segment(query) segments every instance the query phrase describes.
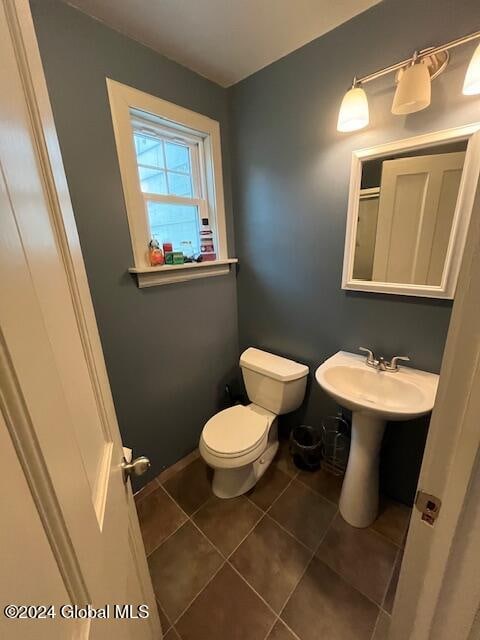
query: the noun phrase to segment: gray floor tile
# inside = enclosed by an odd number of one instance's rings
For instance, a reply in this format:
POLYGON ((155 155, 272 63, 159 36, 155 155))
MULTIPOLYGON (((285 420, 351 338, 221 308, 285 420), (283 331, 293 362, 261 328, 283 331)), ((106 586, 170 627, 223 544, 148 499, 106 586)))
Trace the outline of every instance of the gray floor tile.
POLYGON ((167 493, 159 486, 157 489, 149 494, 137 503, 137 511, 141 530, 147 555, 149 555, 161 542, 178 528, 188 518, 167 493))
POLYGON ((314 558, 280 616, 294 632, 303 640, 370 640, 378 614, 378 608, 317 558, 314 558))
POLYGON ((297 479, 301 482, 305 484, 318 493, 323 497, 333 503, 338 505, 343 483, 343 477, 335 476, 322 469, 313 472, 305 471, 300 472, 297 479))
POLYGON ((276 467, 288 475, 292 477, 298 475, 299 469, 295 465, 290 454, 289 449, 289 444, 288 440, 281 440, 279 444, 279 448, 273 463, 276 467))
POLYGON ((175 533, 162 544, 149 558, 149 566, 156 597, 171 622, 175 622, 176 619, 199 592, 222 564, 223 560, 221 556, 201 533, 188 521, 175 533))
POLYGON ((380 605, 382 604, 392 572, 398 550, 394 544, 374 531, 367 529, 359 529, 351 526, 342 519, 341 514, 337 514, 317 552, 317 556, 343 577, 353 586, 380 605))
POLYGON ((229 565, 225 565, 197 598, 177 623, 176 626, 183 640, 259 640, 263 640, 271 626, 275 618, 273 613, 229 565))
POLYGON ((211 481, 212 473, 202 459, 198 458, 166 481, 163 485, 168 492, 186 513, 190 515, 206 502, 212 496, 211 485, 211 481))
POLYGON ((404 546, 405 539, 409 524, 411 515, 411 509, 403 504, 387 499, 381 500, 379 516, 373 524, 372 528, 391 540, 396 544, 400 546, 404 546))
POLYGON ((315 550, 336 512, 336 507, 300 482, 293 480, 293 482, 275 503, 269 513, 272 517, 303 543, 313 550, 315 550))
POLYGON ((285 488, 291 480, 289 476, 272 464, 252 490, 247 495, 258 507, 264 510, 268 509, 274 501, 285 488))
POLYGON ((231 557, 231 562, 253 587, 270 605, 275 611, 279 612, 301 577, 311 557, 311 553, 267 516, 265 516, 231 557))
POLYGON ((194 515, 193 520, 219 550, 226 556, 232 552, 262 516, 264 512, 246 498, 241 496, 236 498, 226 500, 213 497, 194 515))

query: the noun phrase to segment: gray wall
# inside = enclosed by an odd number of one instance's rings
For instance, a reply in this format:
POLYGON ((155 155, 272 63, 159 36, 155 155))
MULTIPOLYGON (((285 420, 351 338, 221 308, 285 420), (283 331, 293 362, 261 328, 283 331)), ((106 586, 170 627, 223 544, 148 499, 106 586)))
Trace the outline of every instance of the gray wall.
MULTIPOLYGON (((431 108, 404 118, 389 113, 393 96, 391 75, 367 86, 372 121, 368 129, 352 134, 338 134, 335 128, 340 101, 354 74, 362 75, 409 56, 415 48, 438 44, 480 28, 480 3, 476 0, 386 0, 377 6, 234 86, 229 92, 232 112, 234 213, 237 251, 240 262, 238 282, 240 348, 253 344, 310 364, 312 373, 321 361, 340 349, 355 351, 359 345, 372 347, 382 354, 409 354, 415 367, 435 372, 439 370, 452 306, 448 302, 341 291, 341 276, 351 152, 355 149, 480 120, 480 98, 461 96, 464 73, 474 44, 454 51, 448 70, 433 83, 431 108)), ((383 454, 384 488, 399 499, 410 501, 414 491, 426 433, 426 422, 389 425, 383 454)), ((335 408, 315 384, 311 384, 307 403, 302 412, 283 421, 288 424, 302 419, 313 425, 335 408)))
POLYGON ((229 246, 230 252, 234 256, 229 166, 227 97, 225 90, 56 0, 32 0, 31 4, 74 210, 119 422, 125 445, 133 447, 135 454, 147 454, 153 463, 150 475, 142 478, 143 482, 196 447, 204 422, 218 410, 223 388, 237 364, 238 352, 235 275, 203 279, 180 284, 140 290, 126 270, 134 266, 105 82, 106 76, 217 119, 221 123, 229 246))

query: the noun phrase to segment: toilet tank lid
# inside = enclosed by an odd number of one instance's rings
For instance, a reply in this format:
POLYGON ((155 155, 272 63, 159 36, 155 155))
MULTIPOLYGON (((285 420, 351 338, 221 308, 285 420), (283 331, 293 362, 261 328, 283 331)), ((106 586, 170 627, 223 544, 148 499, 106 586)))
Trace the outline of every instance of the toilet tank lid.
POLYGON ((307 366, 296 362, 255 348, 251 347, 243 352, 240 358, 240 367, 252 370, 277 380, 284 382, 296 380, 304 377, 308 374, 309 370, 307 366))

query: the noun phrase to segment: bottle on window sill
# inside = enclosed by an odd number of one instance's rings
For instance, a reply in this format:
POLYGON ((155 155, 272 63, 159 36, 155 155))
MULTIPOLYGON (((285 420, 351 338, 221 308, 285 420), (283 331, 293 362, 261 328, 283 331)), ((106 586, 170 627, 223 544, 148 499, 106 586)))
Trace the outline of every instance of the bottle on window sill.
POLYGON ((213 236, 213 232, 209 224, 208 218, 202 218, 202 227, 200 231, 200 238, 202 261, 212 261, 216 260, 216 255, 214 245, 213 236))

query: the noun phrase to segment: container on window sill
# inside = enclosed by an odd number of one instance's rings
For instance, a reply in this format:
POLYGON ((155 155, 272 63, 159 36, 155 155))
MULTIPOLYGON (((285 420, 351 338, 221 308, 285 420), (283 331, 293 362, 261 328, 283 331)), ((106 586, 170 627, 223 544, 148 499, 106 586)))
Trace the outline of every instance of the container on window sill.
POLYGON ((165 264, 168 265, 177 265, 184 264, 184 256, 183 252, 170 251, 165 254, 165 264))
POLYGON ((163 253, 159 246, 159 244, 157 240, 152 239, 149 243, 148 248, 149 262, 151 266, 159 266, 163 265, 165 261, 163 253))
POLYGON ((213 238, 213 232, 209 224, 208 218, 202 218, 202 227, 200 233, 200 242, 201 246, 200 248, 203 261, 212 261, 216 260, 216 256, 213 238))
POLYGON ((164 255, 165 255, 169 252, 172 252, 173 250, 173 246, 171 242, 164 242, 162 246, 164 255))

